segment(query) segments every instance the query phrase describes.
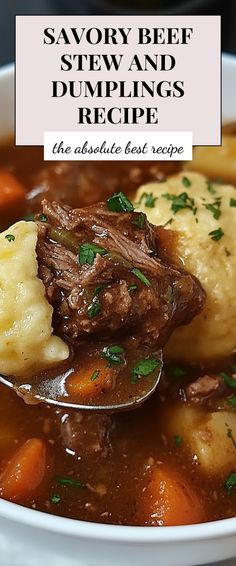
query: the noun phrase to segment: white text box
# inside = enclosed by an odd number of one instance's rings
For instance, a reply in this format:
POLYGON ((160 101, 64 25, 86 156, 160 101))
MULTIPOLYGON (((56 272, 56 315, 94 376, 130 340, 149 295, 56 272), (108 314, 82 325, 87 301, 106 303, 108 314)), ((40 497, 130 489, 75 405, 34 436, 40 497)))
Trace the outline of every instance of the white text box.
POLYGON ((79 160, 160 160, 168 161, 173 160, 184 161, 192 159, 192 132, 160 132, 156 133, 152 132, 147 133, 143 132, 139 134, 132 131, 133 132, 87 132, 83 133, 67 132, 44 132, 44 160, 68 160, 72 161, 79 160))

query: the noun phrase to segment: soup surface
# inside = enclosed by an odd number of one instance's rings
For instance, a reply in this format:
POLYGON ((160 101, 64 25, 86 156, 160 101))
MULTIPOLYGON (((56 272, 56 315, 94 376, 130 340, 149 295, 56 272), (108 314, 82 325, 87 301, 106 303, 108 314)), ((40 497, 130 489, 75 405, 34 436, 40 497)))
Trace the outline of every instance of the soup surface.
MULTIPOLYGON (((157 526, 194 523, 236 516, 236 400, 234 396, 236 361, 231 357, 224 360, 192 366, 172 363, 166 364, 161 385, 153 397, 137 410, 114 415, 94 414, 56 409, 43 404, 28 405, 12 391, 0 386, 0 492, 2 497, 38 510, 82 520, 127 525, 146 525, 157 526)), ((10 146, 0 148, 0 170, 9 173, 24 187, 24 196, 17 202, 0 202, 0 230, 29 214, 38 212, 43 197, 76 207, 86 206, 105 199, 120 189, 132 198, 138 186, 150 181, 158 181, 180 170, 180 164, 128 163, 43 163, 41 148, 14 148, 10 146)))

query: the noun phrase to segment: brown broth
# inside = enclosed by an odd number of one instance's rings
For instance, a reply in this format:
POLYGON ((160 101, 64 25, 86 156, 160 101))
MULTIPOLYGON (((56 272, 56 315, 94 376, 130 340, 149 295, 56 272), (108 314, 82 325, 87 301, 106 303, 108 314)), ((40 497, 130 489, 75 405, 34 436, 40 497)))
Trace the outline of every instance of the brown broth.
POLYGON ((15 394, 1 386, 0 391, 1 400, 0 419, 0 465, 2 471, 8 460, 21 444, 30 437, 43 438, 47 445, 48 468, 44 480, 36 492, 30 497, 24 498, 20 503, 26 506, 47 512, 83 520, 108 523, 131 525, 141 525, 146 523, 142 511, 142 500, 143 488, 149 483, 152 462, 161 462, 181 471, 182 478, 186 478, 196 492, 204 507, 204 516, 206 521, 234 516, 236 507, 236 493, 229 495, 224 488, 225 477, 220 477, 218 481, 210 477, 204 477, 198 469, 197 462, 193 461, 191 452, 184 446, 180 447, 175 446, 173 437, 168 437, 165 428, 165 420, 171 417, 173 401, 160 398, 157 394, 141 408, 132 412, 114 416, 110 440, 110 452, 104 457, 94 454, 87 455, 86 448, 75 455, 72 451, 63 447, 60 432, 60 420, 62 416, 55 410, 42 405, 34 406, 27 406, 15 394), (63 486, 57 483, 57 476, 73 478, 86 486, 84 487, 63 486), (62 499, 58 504, 52 503, 52 497, 55 493, 62 499))

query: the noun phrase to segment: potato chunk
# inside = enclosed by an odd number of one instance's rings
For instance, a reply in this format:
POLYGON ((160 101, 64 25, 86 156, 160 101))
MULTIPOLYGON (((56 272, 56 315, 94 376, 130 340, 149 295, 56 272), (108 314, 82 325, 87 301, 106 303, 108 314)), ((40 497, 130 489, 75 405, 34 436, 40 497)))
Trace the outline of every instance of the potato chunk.
POLYGON ((19 221, 0 235, 0 372, 6 375, 25 376, 66 359, 69 354, 68 346, 58 337, 52 335, 52 318, 53 310, 46 299, 44 286, 41 280, 37 277, 38 267, 36 252, 36 248, 38 229, 34 222, 19 221))
POLYGON ((222 411, 210 413, 194 407, 194 408, 182 404, 173 407, 167 423, 168 433, 174 436, 177 432, 183 439, 184 444, 189 447, 193 455, 196 455, 201 471, 206 474, 216 475, 229 473, 236 467, 236 413, 226 411, 222 411))

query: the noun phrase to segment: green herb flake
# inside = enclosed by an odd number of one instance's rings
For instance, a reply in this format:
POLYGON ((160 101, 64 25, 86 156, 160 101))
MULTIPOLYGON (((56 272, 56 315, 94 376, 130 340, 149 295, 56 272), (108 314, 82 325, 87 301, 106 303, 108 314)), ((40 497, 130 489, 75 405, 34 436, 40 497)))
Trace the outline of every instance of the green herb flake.
POLYGON ((156 200, 157 202, 158 197, 154 197, 153 193, 148 193, 144 192, 141 196, 137 204, 138 206, 142 204, 144 200, 144 206, 148 208, 154 208, 155 206, 156 200))
POLYGON ((47 216, 45 214, 41 213, 39 216, 39 221, 43 223, 47 222, 48 220, 47 216))
POLYGON ((223 378, 225 382, 229 387, 236 388, 236 379, 235 379, 231 377, 227 374, 223 372, 222 372, 218 375, 223 378))
POLYGON ((86 485, 85 483, 67 476, 57 476, 56 479, 57 484, 65 486, 79 488, 79 489, 83 489, 87 486, 86 485))
POLYGON ((5 237, 6 240, 8 240, 8 242, 12 242, 15 241, 15 236, 11 234, 7 234, 5 237))
POLYGON ((100 370, 95 370, 90 378, 91 383, 92 382, 95 381, 98 377, 100 372, 98 371, 100 370))
POLYGON ((164 198, 169 201, 172 201, 175 197, 176 199, 176 195, 175 195, 168 193, 164 193, 160 196, 162 196, 162 198, 164 198))
POLYGON ((225 482, 224 486, 227 491, 230 492, 236 487, 236 473, 231 473, 225 482))
POLYGON ((171 378, 175 379, 179 379, 186 376, 186 370, 180 366, 171 366, 169 369, 169 373, 171 377, 171 378))
POLYGON ((176 447, 180 447, 183 443, 183 438, 179 435, 175 435, 174 438, 174 443, 176 447))
POLYGON ((80 265, 89 264, 87 265, 92 265, 94 262, 96 255, 96 254, 103 255, 107 254, 107 252, 104 248, 92 243, 84 243, 79 246, 79 261, 80 265))
POLYGON ((234 396, 227 399, 227 400, 230 405, 235 408, 236 408, 236 396, 234 396))
POLYGON ((29 215, 25 215, 23 218, 23 220, 27 222, 31 221, 35 221, 35 215, 33 214, 27 214, 29 215))
POLYGON ((142 271, 137 268, 133 268, 131 271, 141 282, 147 286, 150 286, 151 284, 149 280, 147 278, 142 272, 142 271))
POLYGON ((134 210, 133 204, 130 201, 124 194, 123 192, 118 192, 120 193, 116 193, 109 198, 107 200, 107 206, 110 211, 115 212, 133 212, 134 210))
POLYGON ((227 437, 230 438, 231 442, 232 441, 234 448, 236 448, 236 444, 233 434, 232 429, 229 427, 227 423, 225 423, 225 425, 227 429, 227 437))
POLYGON ((182 178, 182 183, 186 189, 187 188, 190 187, 192 183, 191 182, 188 177, 184 176, 182 178))
POLYGON ((161 361, 155 358, 150 358, 148 359, 140 359, 132 369, 132 372, 131 383, 136 384, 141 377, 145 377, 153 373, 157 368, 161 366, 161 361))
POLYGON ((216 190, 213 186, 211 182, 209 181, 207 181, 207 189, 209 193, 213 195, 216 194, 217 191, 216 190))
POLYGON ((134 285, 130 285, 130 287, 128 289, 129 292, 133 292, 133 291, 137 290, 137 285, 133 284, 134 285))
POLYGON ((230 201, 230 207, 236 207, 236 199, 231 198, 230 201))
POLYGON ((136 215, 133 221, 132 220, 132 224, 136 225, 139 229, 143 229, 145 227, 146 223, 146 215, 144 213, 140 212, 141 213, 136 213, 136 215))
POLYGON ((179 195, 176 195, 168 193, 162 194, 162 197, 168 199, 166 200, 172 201, 171 208, 174 214, 184 209, 188 209, 192 211, 194 215, 196 214, 197 210, 194 199, 189 197, 189 195, 185 192, 184 192, 179 195))
POLYGON ((110 366, 116 365, 120 365, 123 361, 123 357, 124 351, 123 347, 122 347, 118 345, 110 345, 112 346, 105 347, 102 352, 102 357, 105 358, 109 365, 110 366))
POLYGON ((107 286, 107 284, 105 283, 103 284, 102 284, 99 286, 94 288, 93 292, 93 296, 95 297, 99 295, 107 286))
POLYGON ((89 319, 91 319, 98 315, 101 311, 102 310, 102 306, 98 299, 95 297, 93 301, 88 307, 87 312, 89 319))
POLYGON ((222 229, 220 228, 217 229, 212 231, 207 234, 211 237, 211 239, 214 241, 219 241, 224 235, 224 233, 222 229))
POLYGON ((221 214, 220 205, 221 207, 221 201, 219 200, 215 200, 214 203, 210 204, 210 203, 202 205, 206 208, 206 209, 212 213, 214 219, 218 220, 220 218, 221 214))
POLYGON ((56 505, 60 503, 61 501, 61 497, 60 495, 55 493, 54 495, 53 493, 50 499, 51 503, 56 504, 56 505))
POLYGON ((164 224, 163 225, 164 228, 169 225, 173 223, 172 222, 175 220, 172 218, 171 218, 164 224))

